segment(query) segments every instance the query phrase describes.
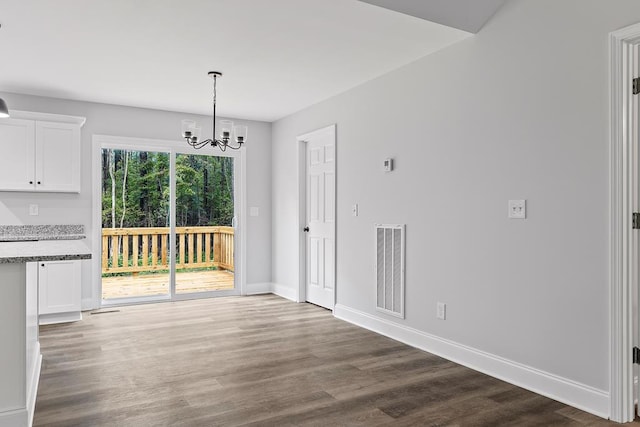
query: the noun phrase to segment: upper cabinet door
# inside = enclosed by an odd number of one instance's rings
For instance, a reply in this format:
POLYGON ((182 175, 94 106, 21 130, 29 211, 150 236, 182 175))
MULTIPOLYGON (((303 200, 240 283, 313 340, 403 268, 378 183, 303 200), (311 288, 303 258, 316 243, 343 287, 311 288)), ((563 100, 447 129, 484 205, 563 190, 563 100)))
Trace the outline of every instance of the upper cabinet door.
POLYGON ((34 121, 30 120, 14 119, 9 118, 0 120, 0 190, 21 191, 32 191, 35 187, 35 175, 34 170, 35 140, 34 121))
POLYGON ((80 126, 73 124, 36 121, 35 138, 36 144, 35 171, 35 190, 49 192, 80 192, 80 126))

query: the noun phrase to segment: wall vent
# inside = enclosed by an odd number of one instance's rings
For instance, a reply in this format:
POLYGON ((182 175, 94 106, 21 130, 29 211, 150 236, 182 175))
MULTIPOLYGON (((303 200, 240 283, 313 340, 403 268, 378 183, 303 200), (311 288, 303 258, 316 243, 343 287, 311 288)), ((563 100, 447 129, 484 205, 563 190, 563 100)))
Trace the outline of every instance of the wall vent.
POLYGON ((405 252, 404 237, 405 225, 394 225, 378 224, 375 226, 376 234, 376 285, 377 283, 376 306, 377 309, 391 315, 404 318, 404 280, 405 252))

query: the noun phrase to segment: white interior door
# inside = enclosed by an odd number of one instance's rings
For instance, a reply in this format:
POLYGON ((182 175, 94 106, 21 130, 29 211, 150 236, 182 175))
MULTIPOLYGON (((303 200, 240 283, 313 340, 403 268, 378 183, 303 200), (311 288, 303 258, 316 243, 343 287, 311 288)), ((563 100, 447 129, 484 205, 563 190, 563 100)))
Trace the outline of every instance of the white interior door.
POLYGON ((305 137, 306 145, 306 235, 306 300, 310 302, 332 310, 334 306, 335 278, 335 202, 336 190, 335 167, 335 127, 331 126, 312 133, 305 137))

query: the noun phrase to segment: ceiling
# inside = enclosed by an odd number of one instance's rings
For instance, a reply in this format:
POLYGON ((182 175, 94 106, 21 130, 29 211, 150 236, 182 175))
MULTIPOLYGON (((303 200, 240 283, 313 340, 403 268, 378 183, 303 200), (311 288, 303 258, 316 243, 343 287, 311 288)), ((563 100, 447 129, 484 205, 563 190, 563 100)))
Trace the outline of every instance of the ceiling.
POLYGON ((359 0, 361 1, 417 17, 470 32, 477 33, 483 26, 496 12, 504 4, 506 0, 359 0))
POLYGON ((218 114, 238 118, 273 121, 347 90, 469 36, 468 32, 354 0, 0 0, 0 55, 1 59, 0 91, 38 95, 191 113, 211 114, 212 81, 206 76, 209 70, 223 71, 224 75, 218 82, 218 114))

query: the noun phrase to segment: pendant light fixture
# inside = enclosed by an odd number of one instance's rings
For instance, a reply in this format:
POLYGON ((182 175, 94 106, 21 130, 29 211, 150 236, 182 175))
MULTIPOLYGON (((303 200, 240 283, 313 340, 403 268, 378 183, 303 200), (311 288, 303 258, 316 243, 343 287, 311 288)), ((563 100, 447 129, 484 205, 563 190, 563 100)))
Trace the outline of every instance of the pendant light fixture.
POLYGON ((6 105, 5 101, 1 98, 0 99, 0 118, 6 118, 10 117, 10 116, 7 105, 6 105))
POLYGON ((212 121, 213 129, 213 138, 202 140, 200 139, 201 127, 197 127, 196 121, 190 120, 182 120, 182 136, 190 146, 196 149, 200 149, 208 145, 217 147, 222 151, 229 149, 237 150, 241 148, 246 141, 248 130, 247 126, 241 125, 234 126, 233 122, 229 120, 221 120, 219 138, 216 137, 216 107, 217 97, 216 88, 217 78, 222 77, 222 73, 217 71, 211 71, 207 74, 213 78, 213 117, 212 121))

